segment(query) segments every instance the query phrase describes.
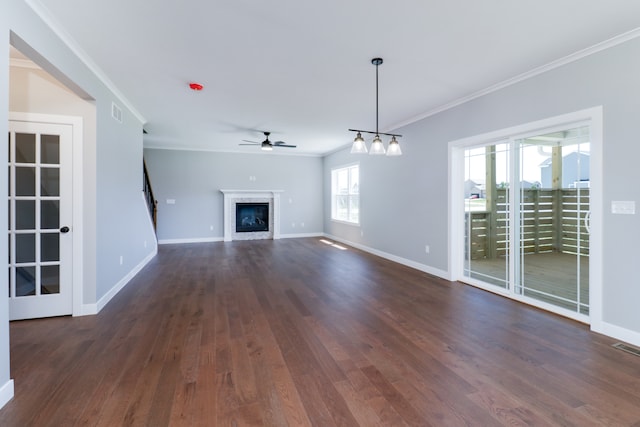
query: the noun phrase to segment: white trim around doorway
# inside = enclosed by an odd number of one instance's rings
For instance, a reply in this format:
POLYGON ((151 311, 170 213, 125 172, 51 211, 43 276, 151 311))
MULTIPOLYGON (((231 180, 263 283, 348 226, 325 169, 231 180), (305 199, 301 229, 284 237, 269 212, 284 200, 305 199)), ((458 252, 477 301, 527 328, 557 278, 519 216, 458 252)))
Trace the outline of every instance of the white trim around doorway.
POLYGON ((14 397, 14 381, 10 378, 4 385, 0 386, 0 409, 14 397))
POLYGON ((73 231, 72 235, 73 247, 72 261, 73 265, 72 278, 72 288, 73 316, 84 315, 83 298, 83 178, 83 119, 80 117, 49 114, 9 112, 9 121, 15 121, 45 123, 68 125, 72 126, 72 192, 73 204, 72 208, 73 222, 73 231))

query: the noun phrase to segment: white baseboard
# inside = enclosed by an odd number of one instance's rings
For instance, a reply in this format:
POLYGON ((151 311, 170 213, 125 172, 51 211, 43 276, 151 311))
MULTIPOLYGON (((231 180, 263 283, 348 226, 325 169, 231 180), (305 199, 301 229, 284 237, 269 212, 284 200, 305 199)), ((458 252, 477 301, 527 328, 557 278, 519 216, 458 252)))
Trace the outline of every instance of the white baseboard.
POLYGON ((14 383, 11 379, 5 383, 1 388, 0 386, 0 408, 1 408, 9 402, 14 396, 14 383))
POLYGON ((157 255, 157 248, 153 251, 136 266, 125 276, 95 304, 83 304, 83 315, 94 315, 100 312, 115 295, 120 291, 157 255))
POLYGON ((352 246, 356 248, 375 255, 398 263, 432 275, 449 281, 449 272, 442 270, 391 254, 363 245, 356 243, 334 236, 324 233, 323 236, 330 239, 352 246))
POLYGON ((224 237, 214 237, 212 238, 196 238, 174 239, 162 239, 158 241, 158 244, 176 244, 195 243, 218 242, 222 242, 224 237))
POLYGON ((77 316, 81 316, 96 315, 98 312, 98 305, 97 303, 93 303, 91 304, 82 304, 81 311, 80 313, 76 314, 74 312, 74 317, 77 316))
POLYGON ((281 234, 280 237, 281 239, 298 238, 320 237, 324 236, 324 233, 299 233, 295 234, 281 234))
POLYGON ((615 325, 603 321, 599 327, 595 327, 592 324, 592 331, 606 335, 615 339, 620 340, 637 347, 640 347, 640 333, 615 325))

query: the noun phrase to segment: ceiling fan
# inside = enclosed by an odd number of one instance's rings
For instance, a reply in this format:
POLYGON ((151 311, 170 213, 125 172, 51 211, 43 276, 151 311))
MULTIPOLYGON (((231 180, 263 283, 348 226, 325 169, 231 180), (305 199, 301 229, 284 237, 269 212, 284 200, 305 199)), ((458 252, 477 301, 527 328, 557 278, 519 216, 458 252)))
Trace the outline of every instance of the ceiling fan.
POLYGON ((242 143, 238 145, 260 145, 262 150, 269 151, 273 150, 273 147, 281 147, 294 148, 298 146, 294 145, 289 145, 282 141, 278 141, 272 142, 269 139, 270 132, 264 131, 263 133, 265 136, 265 140, 261 142, 257 142, 245 140, 242 140, 246 143, 242 143))

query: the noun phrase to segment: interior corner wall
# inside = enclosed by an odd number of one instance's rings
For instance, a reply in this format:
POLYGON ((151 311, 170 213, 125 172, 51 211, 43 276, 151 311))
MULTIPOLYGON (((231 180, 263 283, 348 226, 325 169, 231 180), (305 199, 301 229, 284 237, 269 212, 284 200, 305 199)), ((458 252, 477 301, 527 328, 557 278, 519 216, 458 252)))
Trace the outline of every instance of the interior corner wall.
POLYGON ((18 40, 46 61, 45 70, 74 90, 93 100, 95 107, 95 140, 83 142, 83 219, 83 234, 84 238, 83 255, 84 303, 87 307, 96 308, 100 300, 111 293, 146 259, 155 252, 155 237, 152 229, 149 225, 148 212, 142 198, 142 122, 119 98, 58 36, 24 0, 7 0, 7 29, 13 38, 18 40), (122 108, 123 116, 122 124, 111 117, 112 102, 122 108))
POLYGON ((640 201, 640 169, 637 164, 640 157, 640 146, 637 142, 638 116, 640 102, 640 39, 633 39, 493 92, 396 130, 404 135, 400 142, 404 156, 394 158, 350 155, 347 148, 325 158, 324 174, 325 194, 325 231, 329 234, 445 272, 448 268, 448 179, 448 142, 564 114, 599 106, 603 107, 603 260, 603 319, 611 335, 627 337, 629 341, 640 342, 640 310, 636 307, 640 297, 640 287, 635 284, 635 266, 640 253, 637 243, 640 238, 640 215, 613 215, 609 207, 613 200, 640 201), (334 166, 355 161, 360 161, 361 227, 355 227, 333 222, 330 218, 330 171, 334 166), (430 245, 430 253, 426 254, 425 245, 430 245))
POLYGON ((323 230, 322 185, 322 159, 318 157, 267 154, 250 154, 152 149, 146 148, 144 153, 155 197, 158 201, 158 238, 160 242, 214 241, 223 239, 223 196, 220 189, 257 190, 283 190, 281 197, 281 237, 289 237, 321 234, 323 230), (166 200, 172 200, 174 204, 168 204, 166 200))
MULTIPOLYGON (((8 293, 5 291, 0 293, 0 408, 4 405, 8 399, 12 398, 13 394, 10 375, 10 355, 8 293)), ((8 135, 8 113, 9 95, 8 91, 9 83, 9 21, 8 14, 2 13, 0 17, 0 61, 0 135, 8 135)), ((7 205, 8 189, 7 174, 0 174, 0 199, 4 204, 0 211, 0 223, 7 224, 7 205)), ((8 246, 8 240, 7 233, 0 233, 0 265, 4 265, 3 271, 7 272, 8 246)), ((1 149, 0 154, 0 164, 8 164, 7 149, 1 149)), ((0 283, 0 289, 8 289, 7 277, 5 273, 0 283)))

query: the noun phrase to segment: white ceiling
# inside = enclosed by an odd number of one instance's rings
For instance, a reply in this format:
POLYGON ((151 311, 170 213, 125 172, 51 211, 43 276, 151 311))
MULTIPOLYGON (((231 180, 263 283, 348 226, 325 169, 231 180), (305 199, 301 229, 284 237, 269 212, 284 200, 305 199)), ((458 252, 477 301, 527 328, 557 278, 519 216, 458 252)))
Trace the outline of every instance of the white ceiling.
POLYGON ((380 67, 380 131, 388 131, 438 108, 640 26, 640 2, 627 0, 346 0, 305 1, 301 0, 184 0, 180 1, 122 0, 91 2, 84 0, 30 0, 37 8, 44 7, 49 13, 146 120, 145 146, 250 152, 259 152, 258 147, 238 146, 242 139, 262 140, 257 130, 273 131, 272 139, 298 145, 298 149, 278 149, 299 154, 324 154, 351 143, 353 136, 347 128, 375 129, 375 68, 369 60, 379 55, 385 62, 380 67), (206 86, 202 92, 191 91, 187 84, 194 81, 206 86))

